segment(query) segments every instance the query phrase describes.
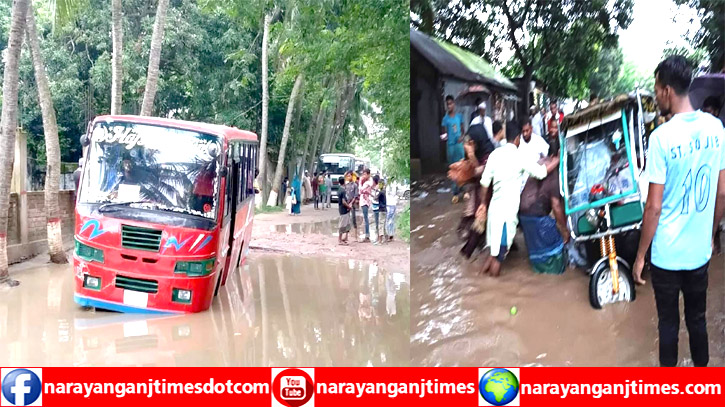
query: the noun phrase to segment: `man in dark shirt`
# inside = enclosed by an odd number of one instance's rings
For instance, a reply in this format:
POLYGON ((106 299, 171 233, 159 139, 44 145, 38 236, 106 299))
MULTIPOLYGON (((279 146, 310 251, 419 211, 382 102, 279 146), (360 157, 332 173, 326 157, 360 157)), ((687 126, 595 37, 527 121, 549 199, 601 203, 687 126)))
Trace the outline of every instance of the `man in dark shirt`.
MULTIPOLYGON (((521 195, 519 211, 520 224, 523 230, 531 264, 535 272, 550 274, 562 274, 567 263, 564 248, 570 237, 566 222, 566 218, 559 189, 559 172, 557 168, 541 181, 529 176, 521 195), (549 215, 553 213, 553 218, 549 215)), ((555 155, 559 152, 553 151, 551 155, 555 155)), ((548 161, 551 157, 543 160, 548 161)))
POLYGON ((319 203, 319 189, 318 178, 318 174, 319 173, 315 172, 312 177, 311 184, 314 200, 314 209, 319 209, 318 205, 319 203))
MULTIPOLYGON (((338 199, 339 210, 340 218, 338 228, 338 243, 341 245, 348 244, 348 236, 351 226, 350 215, 351 207, 352 205, 348 202, 346 193, 340 193, 338 199)), ((339 177, 340 191, 345 191, 344 186, 346 181, 344 177, 339 177)))

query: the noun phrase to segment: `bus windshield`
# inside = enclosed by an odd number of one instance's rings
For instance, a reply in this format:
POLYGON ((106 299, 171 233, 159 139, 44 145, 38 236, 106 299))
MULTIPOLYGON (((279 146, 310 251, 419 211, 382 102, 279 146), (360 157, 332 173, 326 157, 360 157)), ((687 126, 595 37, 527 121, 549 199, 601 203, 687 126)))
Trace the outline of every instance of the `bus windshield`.
POLYGON ((354 161, 353 157, 334 155, 325 155, 320 157, 317 169, 318 172, 328 172, 331 174, 339 174, 341 175, 348 171, 353 169, 354 161))
POLYGON ((124 207, 136 207, 145 209, 173 211, 215 219, 218 205, 219 169, 221 165, 221 143, 218 137, 188 130, 126 122, 101 122, 96 124, 93 130, 79 199, 80 203, 102 203, 98 211, 124 207))

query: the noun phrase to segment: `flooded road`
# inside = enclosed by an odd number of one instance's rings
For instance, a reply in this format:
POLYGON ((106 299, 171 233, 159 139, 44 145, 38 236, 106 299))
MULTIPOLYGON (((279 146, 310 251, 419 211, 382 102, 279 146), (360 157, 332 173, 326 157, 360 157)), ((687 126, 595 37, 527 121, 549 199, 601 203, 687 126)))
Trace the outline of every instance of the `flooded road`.
POLYGON ((72 274, 70 266, 46 264, 36 259, 11 268, 11 276, 21 281, 20 287, 0 291, 0 365, 65 366, 398 366, 409 364, 409 283, 407 274, 385 270, 370 262, 253 253, 243 267, 229 279, 208 311, 196 314, 160 316, 125 314, 80 308, 73 301, 72 274))
MULTIPOLYGON (((425 190, 414 191, 411 224, 411 364, 429 366, 658 366, 657 317, 649 272, 644 275, 649 284, 637 288, 636 302, 610 305, 599 311, 590 308, 588 297, 588 277, 582 270, 570 268, 562 276, 534 274, 528 263, 523 236, 519 233, 516 238, 520 250, 510 253, 502 268, 502 275, 497 279, 477 274, 482 266, 483 256, 477 251, 471 261, 464 260, 457 252, 462 246, 455 234, 463 204, 451 205, 451 193, 436 193, 438 189, 450 186, 429 182, 425 190), (512 316, 510 311, 514 305, 519 312, 512 316), (428 196, 415 198, 425 191, 428 196)), ((707 316, 710 347, 710 366, 725 366, 725 270, 722 256, 713 257, 710 264, 707 316)), ((680 324, 679 365, 692 366, 684 320, 680 324)))

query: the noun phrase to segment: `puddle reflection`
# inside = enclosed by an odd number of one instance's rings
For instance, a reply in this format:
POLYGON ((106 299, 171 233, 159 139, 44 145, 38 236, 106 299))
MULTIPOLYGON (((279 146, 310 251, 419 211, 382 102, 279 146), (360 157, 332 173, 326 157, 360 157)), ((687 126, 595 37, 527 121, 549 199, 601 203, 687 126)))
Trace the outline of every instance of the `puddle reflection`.
POLYGON ((207 312, 187 315, 160 315, 126 314, 79 308, 73 301, 72 276, 69 266, 45 265, 15 274, 22 283, 17 289, 5 291, 0 299, 0 365, 142 366, 396 366, 409 364, 409 283, 407 275, 385 271, 374 264, 352 261, 298 257, 283 255, 259 255, 251 258, 228 282, 207 312))

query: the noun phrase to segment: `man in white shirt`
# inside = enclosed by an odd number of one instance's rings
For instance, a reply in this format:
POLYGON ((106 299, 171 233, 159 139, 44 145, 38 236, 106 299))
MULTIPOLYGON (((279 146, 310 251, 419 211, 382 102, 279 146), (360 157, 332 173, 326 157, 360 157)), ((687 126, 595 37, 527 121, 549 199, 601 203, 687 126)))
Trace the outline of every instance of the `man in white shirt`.
POLYGON ((500 145, 494 138, 492 126, 492 119, 486 115, 486 102, 481 102, 478 106, 479 115, 474 118, 471 122, 469 128, 477 124, 483 123, 483 126, 485 129, 489 138, 495 147, 499 147, 500 145))
MULTIPOLYGON (((526 160, 530 162, 538 163, 540 159, 547 156, 549 151, 549 145, 540 135, 536 134, 533 130, 532 124, 530 120, 525 120, 523 124, 519 149, 522 159, 526 160)), ((528 174, 524 173, 522 176, 521 188, 522 192, 528 178, 528 174)))
POLYGON ((534 130, 531 120, 525 120, 523 124, 519 149, 526 156, 530 156, 534 162, 538 162, 540 158, 547 156, 549 151, 549 144, 538 134, 534 130))
POLYGON ((544 133, 544 114, 542 114, 543 109, 540 109, 536 106, 532 104, 531 109, 532 115, 531 120, 535 135, 536 134, 542 136, 544 133))
POLYGON ((487 210, 485 203, 480 204, 475 217, 480 218, 487 217, 487 243, 490 247, 490 255, 484 265, 482 272, 496 276, 500 275, 500 267, 511 244, 515 235, 518 222, 518 214, 520 201, 521 185, 520 181, 522 174, 527 173, 538 179, 542 179, 559 164, 558 156, 545 166, 522 158, 518 148, 521 139, 519 126, 514 122, 508 122, 506 132, 506 143, 491 153, 486 164, 481 180, 482 187, 480 193, 483 198, 487 195, 489 186, 493 188, 492 199, 487 210))

